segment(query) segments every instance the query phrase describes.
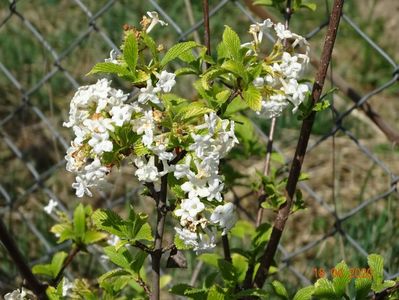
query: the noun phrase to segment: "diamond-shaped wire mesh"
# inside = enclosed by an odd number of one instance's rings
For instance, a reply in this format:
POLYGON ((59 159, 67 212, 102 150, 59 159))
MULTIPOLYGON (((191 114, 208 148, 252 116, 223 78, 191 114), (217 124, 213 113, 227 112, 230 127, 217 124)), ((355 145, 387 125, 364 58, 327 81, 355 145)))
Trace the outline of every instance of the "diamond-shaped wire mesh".
MULTIPOLYGON (((95 80, 84 76, 95 62, 103 60, 111 49, 118 49, 123 23, 137 24, 147 10, 156 10, 170 26, 155 34, 166 44, 203 36, 201 1, 120 1, 68 0, 3 1, 0 5, 0 156, 2 171, 0 186, 0 216, 16 236, 19 245, 31 264, 48 261, 52 253, 67 248, 68 244, 57 245, 48 230, 54 220, 43 213, 43 207, 50 198, 56 200, 65 212, 77 202, 71 189, 73 177, 65 171, 64 154, 72 135, 62 127, 62 121, 66 119, 71 96, 79 86, 95 80)), ((398 228, 399 207, 396 187, 399 177, 398 151, 390 143, 399 141, 395 128, 398 123, 397 103, 388 100, 398 96, 399 69, 395 57, 388 55, 384 47, 391 49, 382 32, 372 32, 379 29, 367 27, 366 4, 362 1, 353 1, 345 11, 329 76, 332 87, 337 86, 340 91, 333 98, 333 113, 324 113, 318 117, 304 169, 310 174, 310 181, 299 183, 309 205, 309 209, 292 217, 280 247, 279 260, 283 263, 280 277, 292 279, 292 285, 304 285, 314 281, 313 268, 331 268, 341 259, 346 259, 350 267, 363 267, 368 253, 380 252, 388 259, 385 271, 388 279, 399 275, 399 246, 393 231, 398 228), (382 118, 378 113, 380 109, 388 112, 382 118)), ((248 26, 264 15, 249 5, 250 1, 211 0, 211 28, 213 37, 220 37, 224 24, 231 25, 245 40, 248 26)), ((123 208, 126 203, 137 203, 138 187, 128 169, 122 168, 121 173, 113 175, 116 186, 111 192, 97 194, 90 202, 95 207, 108 207, 123 208)), ((325 1, 306 21, 300 14, 291 21, 293 30, 308 37, 313 43, 313 66, 316 66, 325 27, 328 23, 329 2, 325 1)), ((279 119, 275 150, 290 159, 297 135, 298 122, 289 122, 290 116, 279 119)), ((4 249, 0 247, 0 295, 14 286, 17 272, 4 249)), ((101 259, 97 248, 87 249, 93 254, 88 266, 88 271, 100 264, 104 270, 109 268, 101 259)), ((254 125, 261 139, 266 142, 268 122, 254 116, 254 125)), ((249 200, 242 196, 238 205, 245 213, 249 200)), ((393 20, 379 19, 375 23, 381 28, 393 20)), ((394 7, 395 1, 381 1, 394 7)), ((379 7, 369 10, 377 15, 379 7)), ((315 73, 312 67, 309 72, 310 78, 315 73)), ((398 35, 396 30, 388 39, 398 35)), ((387 18, 387 14, 381 14, 381 18, 387 18)))

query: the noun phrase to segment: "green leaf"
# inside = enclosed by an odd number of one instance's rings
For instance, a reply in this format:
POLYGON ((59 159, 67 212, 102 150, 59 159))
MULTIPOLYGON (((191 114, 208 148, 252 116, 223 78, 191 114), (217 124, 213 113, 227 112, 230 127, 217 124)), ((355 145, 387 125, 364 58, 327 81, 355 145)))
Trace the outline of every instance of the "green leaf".
POLYGON ((234 294, 234 299, 240 299, 252 296, 254 297, 258 297, 261 299, 271 299, 266 291, 261 289, 247 289, 234 294))
POLYGON ((62 223, 64 224, 57 224, 53 226, 50 230, 53 233, 58 236, 58 238, 57 242, 60 243, 65 241, 66 240, 70 239, 74 239, 75 235, 75 234, 72 228, 72 225, 67 223, 62 223))
POLYGON ((218 268, 218 261, 223 258, 218 254, 214 253, 204 253, 197 257, 198 260, 202 261, 206 264, 207 264, 216 268, 218 268))
POLYGON ((304 288, 303 288, 298 291, 295 295, 293 299, 294 300, 311 300, 315 288, 313 286, 309 286, 304 288))
POLYGON ((255 229, 254 225, 250 222, 245 220, 238 220, 235 225, 231 230, 230 233, 234 236, 238 237, 238 238, 242 239, 246 236, 252 237, 255 233, 255 229))
POLYGON ((261 92, 252 84, 250 84, 247 90, 243 91, 242 96, 244 100, 252 110, 256 111, 260 111, 262 106, 261 107, 262 97, 261 92))
POLYGON ((319 278, 314 285, 315 288, 314 293, 313 295, 316 296, 323 298, 335 300, 337 299, 337 296, 335 292, 333 284, 327 279, 325 278, 319 278))
POLYGON ((133 262, 131 264, 131 270, 138 274, 144 263, 146 258, 147 258, 148 255, 149 254, 143 251, 139 251, 134 258, 133 262))
POLYGON ((172 276, 170 275, 162 275, 160 278, 160 287, 161 289, 167 286, 172 280, 172 276))
POLYGON ((288 293, 286 289, 282 283, 276 280, 275 279, 272 283, 272 286, 275 293, 280 297, 284 299, 288 299, 289 298, 288 293))
POLYGON ((123 56, 125 61, 129 67, 131 71, 135 74, 136 72, 136 68, 138 57, 138 46, 136 38, 134 33, 133 32, 129 34, 128 34, 125 40, 123 51, 123 56))
POLYGON ((105 233, 93 230, 90 230, 85 233, 84 239, 83 241, 85 245, 95 243, 106 238, 108 236, 105 233))
POLYGON ((165 55, 161 61, 161 66, 164 66, 171 61, 175 59, 185 52, 197 46, 197 43, 193 41, 187 41, 189 42, 185 42, 179 43, 170 48, 165 55))
POLYGON ((103 286, 104 281, 108 280, 115 277, 118 277, 126 275, 131 275, 131 273, 129 271, 121 269, 117 268, 119 269, 114 269, 103 274, 98 278, 98 283, 99 281, 100 286, 103 286))
POLYGON ((237 271, 233 265, 229 262, 224 259, 219 259, 217 263, 218 263, 218 267, 221 273, 223 279, 228 282, 236 282, 238 278, 238 274, 237 271))
POLYGON ((207 300, 219 300, 228 299, 225 294, 223 290, 218 286, 215 286, 215 285, 210 288, 208 293, 207 300))
POLYGON ((143 156, 149 154, 150 154, 150 152, 147 147, 145 147, 140 138, 134 145, 134 151, 137 156, 143 156))
POLYGON ((141 36, 142 40, 146 46, 147 46, 150 51, 152 55, 156 62, 157 60, 158 62, 158 55, 157 46, 155 42, 152 38, 152 37, 147 34, 148 33, 142 32, 141 31, 141 36))
POLYGON ((58 275, 61 270, 63 266, 64 262, 68 255, 66 252, 60 251, 62 252, 57 252, 53 257, 51 263, 51 267, 53 274, 53 278, 54 278, 58 275))
POLYGON ((265 244, 270 238, 271 233, 272 231, 272 227, 271 225, 267 223, 263 223, 257 228, 256 229, 255 235, 252 241, 252 245, 256 248, 265 244))
POLYGON ((382 256, 377 254, 370 254, 368 257, 368 264, 370 268, 373 282, 372 283, 372 290, 375 291, 379 290, 383 281, 383 273, 384 261, 382 256))
POLYGON ((127 76, 132 75, 127 68, 121 65, 115 64, 108 62, 100 62, 102 63, 97 63, 87 75, 90 75, 98 73, 105 73, 116 74, 122 76, 127 76))
POLYGON ((300 7, 303 8, 304 8, 308 9, 312 11, 316 11, 317 7, 317 4, 316 3, 306 2, 304 3, 302 3, 300 7))
POLYGON ((191 74, 196 74, 198 73, 197 69, 196 69, 193 67, 183 67, 185 68, 180 68, 175 71, 176 76, 186 75, 191 74))
POLYGON ((124 247, 123 247, 118 250, 116 250, 114 246, 108 246, 103 248, 105 253, 113 263, 123 268, 124 269, 130 269, 130 264, 132 260, 132 258, 130 252, 124 247))
POLYGON ((228 26, 225 26, 225 29, 223 33, 223 43, 227 52, 229 57, 237 61, 241 61, 242 59, 240 51, 241 46, 241 42, 239 37, 237 33, 228 26))
POLYGON ((214 111, 210 108, 205 106, 205 104, 201 102, 197 101, 193 102, 188 105, 181 108, 178 112, 174 120, 185 121, 195 117, 201 116, 207 113, 213 112, 214 111))
POLYGON ((35 274, 39 274, 49 276, 51 278, 53 278, 53 274, 51 266, 51 264, 38 264, 40 265, 36 265, 32 268, 32 272, 35 274))
POLYGON ((127 222, 126 222, 128 229, 128 233, 127 231, 128 237, 132 240, 145 240, 152 241, 151 229, 148 223, 147 222, 148 216, 143 213, 138 213, 140 214, 135 213, 133 209, 131 209, 129 213, 129 218, 127 222))
POLYGON ((248 259, 240 254, 234 253, 232 255, 232 263, 238 275, 238 282, 242 282, 245 278, 246 273, 248 266, 248 259))
POLYGON ((123 219, 117 214, 113 211, 109 209, 98 209, 93 213, 92 218, 93 223, 100 229, 106 231, 111 234, 113 234, 121 238, 127 238, 126 234, 127 228, 126 230, 126 225, 123 219))
POLYGON ((361 300, 366 299, 371 290, 372 280, 369 278, 360 278, 360 277, 355 279, 355 280, 356 300, 361 300))
POLYGON ((85 209, 82 203, 80 203, 77 207, 74 212, 74 221, 73 219, 74 227, 74 231, 77 237, 80 238, 84 238, 85 233, 86 229, 86 218, 85 209))
POLYGON ((351 280, 351 276, 350 271, 348 267, 344 261, 343 261, 336 265, 334 269, 334 273, 336 274, 335 278, 333 278, 333 283, 336 294, 338 297, 342 297, 345 293, 347 287, 351 280))
POLYGON ((271 6, 273 5, 273 1, 271 0, 257 0, 253 2, 254 5, 258 5, 271 6))
POLYGON ((247 81, 247 76, 246 71, 242 62, 238 61, 230 60, 226 60, 221 66, 221 68, 232 73, 237 77, 239 78, 243 78, 245 84, 247 81))
POLYGON ((330 104, 328 100, 323 100, 323 101, 316 103, 316 104, 313 108, 312 110, 318 112, 323 111, 330 107, 330 104))

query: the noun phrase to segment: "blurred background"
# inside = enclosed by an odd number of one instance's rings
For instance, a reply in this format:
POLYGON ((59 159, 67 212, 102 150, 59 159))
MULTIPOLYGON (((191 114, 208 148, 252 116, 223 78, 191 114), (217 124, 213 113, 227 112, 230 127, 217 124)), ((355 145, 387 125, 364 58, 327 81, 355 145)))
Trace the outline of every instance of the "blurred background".
MULTIPOLYGON (((31 265, 40 262, 48 262, 55 251, 69 248, 67 244, 57 245, 49 229, 56 222, 42 210, 50 199, 55 199, 63 210, 71 211, 80 200, 97 207, 111 207, 121 211, 130 203, 140 210, 151 212, 153 204, 141 196, 132 168, 127 165, 111 175, 114 188, 96 193, 93 198, 77 199, 71 187, 74 177, 65 170, 64 156, 73 134, 62 126, 68 115, 70 101, 78 86, 94 83, 98 78, 85 76, 94 64, 108 57, 110 50, 120 45, 124 24, 136 25, 147 11, 156 10, 170 26, 152 31, 155 40, 167 47, 178 41, 191 40, 202 41, 203 34, 201 1, 187 0, 168 1, 86 0, 0 0, 0 216, 8 226, 31 265)), ((315 281, 313 268, 330 269, 343 258, 351 269, 366 267, 366 254, 377 253, 384 255, 386 278, 399 277, 399 197, 396 189, 399 176, 399 86, 398 81, 399 41, 399 2, 395 0, 354 0, 345 2, 344 13, 325 90, 337 88, 337 92, 327 97, 332 107, 318 114, 304 168, 311 179, 301 184, 307 209, 296 214, 289 220, 277 260, 282 268, 276 277, 287 283, 291 290, 315 281)), ((268 16, 283 21, 281 14, 273 9, 250 6, 251 1, 211 0, 211 46, 216 47, 226 23, 238 32, 243 42, 252 40, 248 30, 249 25, 268 16)), ((332 1, 315 0, 317 11, 303 10, 293 15, 290 27, 293 31, 309 38, 312 52, 312 61, 306 77, 313 79, 320 54, 332 1)), ((248 186, 249 179, 256 169, 261 170, 263 162, 257 147, 242 144, 256 155, 244 163, 231 158, 230 165, 244 176, 240 185, 228 190, 225 197, 237 202, 242 218, 250 220, 256 211, 256 199, 248 186)), ((277 120, 275 149, 289 161, 295 149, 300 123, 289 111, 277 120)), ((100 253, 94 248, 77 259, 67 275, 72 278, 77 271, 90 279, 106 271, 108 265, 98 264, 100 253)), ((4 248, 0 245, 0 295, 15 288, 21 281, 4 248)), ((253 133, 264 152, 270 122, 251 114, 253 133)), ((189 265, 187 270, 171 271, 171 283, 186 282, 196 268, 205 274, 207 266, 195 267, 194 254, 186 253, 189 265)), ((195 92, 186 84, 179 88, 188 97, 195 97, 195 92)), ((116 80, 114 85, 128 89, 127 85, 116 80)), ((273 221, 272 214, 267 214, 264 220, 273 221)), ((241 242, 232 240, 233 246, 241 242)))

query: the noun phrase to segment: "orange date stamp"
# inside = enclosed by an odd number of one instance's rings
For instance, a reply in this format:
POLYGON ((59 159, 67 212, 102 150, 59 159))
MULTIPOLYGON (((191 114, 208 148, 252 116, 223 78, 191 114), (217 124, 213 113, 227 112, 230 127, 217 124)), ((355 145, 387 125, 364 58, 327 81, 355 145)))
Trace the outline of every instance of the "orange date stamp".
MULTIPOLYGON (((328 276, 329 275, 333 278, 341 278, 345 276, 343 271, 342 269, 330 268, 332 269, 319 268, 315 267, 314 269, 313 267, 313 273, 316 278, 324 278, 328 276)), ((372 279, 372 274, 370 268, 349 268, 349 273, 350 279, 364 278, 371 279, 372 279)))

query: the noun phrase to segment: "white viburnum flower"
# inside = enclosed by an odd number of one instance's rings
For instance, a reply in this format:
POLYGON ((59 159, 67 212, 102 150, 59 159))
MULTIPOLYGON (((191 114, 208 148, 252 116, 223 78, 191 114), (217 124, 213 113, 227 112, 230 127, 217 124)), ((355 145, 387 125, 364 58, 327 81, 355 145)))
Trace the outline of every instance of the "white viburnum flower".
POLYGON ((153 113, 151 109, 146 111, 145 111, 143 116, 141 118, 134 120, 133 125, 133 129, 137 134, 142 135, 142 141, 145 146, 149 147, 153 143, 153 139, 154 135, 153 132, 155 128, 153 113))
POLYGON ((166 26, 169 25, 165 22, 159 19, 158 13, 155 11, 148 11, 147 14, 150 18, 151 19, 151 23, 150 24, 146 30, 146 33, 149 33, 158 23, 162 26, 166 26))
POLYGON ((146 104, 149 101, 155 104, 160 105, 161 103, 157 95, 156 94, 162 90, 158 87, 154 87, 152 84, 152 83, 151 79, 148 79, 147 82, 147 86, 144 88, 142 88, 140 89, 140 93, 138 98, 138 102, 142 104, 146 104))
POLYGON ((194 247, 194 248, 198 247, 197 234, 197 233, 191 231, 185 228, 179 229, 181 228, 176 227, 174 228, 176 232, 176 233, 178 236, 186 246, 190 247, 194 247))
POLYGON ((212 231, 207 228, 203 228, 206 234, 200 233, 199 236, 198 240, 198 244, 193 250, 197 252, 197 254, 211 250, 216 247, 216 232, 217 231, 213 230, 212 231))
POLYGON ((176 84, 175 77, 176 75, 173 73, 169 73, 166 71, 162 71, 160 75, 157 75, 158 79, 159 79, 156 85, 156 87, 162 90, 163 92, 168 93, 172 90, 173 86, 176 84))
POLYGON ((147 164, 144 158, 136 158, 134 162, 137 168, 135 174, 138 178, 139 181, 148 182, 155 182, 158 178, 159 177, 158 170, 155 165, 154 163, 155 157, 151 156, 148 161, 147 164))
POLYGON ((93 133, 91 138, 88 142, 88 143, 93 149, 94 153, 98 154, 102 154, 104 152, 109 152, 113 150, 113 144, 109 139, 109 134, 106 132, 102 133, 93 133))
POLYGON ((74 283, 70 281, 65 277, 64 277, 63 281, 62 292, 62 296, 65 297, 70 296, 70 291, 72 291, 74 287, 74 283))
POLYGON ((237 220, 237 217, 235 213, 235 207, 233 203, 226 203, 225 205, 221 205, 216 207, 210 218, 210 221, 215 224, 218 224, 222 229, 223 227, 223 235, 227 234, 227 233, 235 224, 237 220))
POLYGON ((285 26, 281 23, 277 23, 279 24, 274 25, 274 28, 277 35, 280 40, 285 40, 283 39, 291 38, 293 35, 291 31, 287 30, 285 26))
POLYGON ((58 204, 55 200, 51 199, 50 199, 47 205, 43 208, 46 213, 50 215, 51 215, 53 211, 58 205, 58 204))
POLYGON ((17 289, 4 295, 4 299, 7 300, 20 300, 33 299, 34 296, 32 292, 29 290, 23 287, 21 289, 17 289))
POLYGON ((110 113, 112 117, 112 121, 118 126, 121 126, 131 120, 133 109, 134 108, 129 105, 125 105, 121 106, 115 106, 111 109, 110 113))
POLYGON ((181 204, 179 209, 175 210, 175 212, 174 212, 176 216, 181 217, 181 225, 184 226, 187 224, 187 221, 194 221, 198 214, 202 212, 205 208, 205 205, 200 201, 198 197, 192 197, 194 198, 186 199, 182 200, 181 204))

